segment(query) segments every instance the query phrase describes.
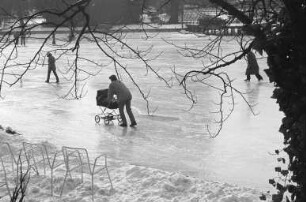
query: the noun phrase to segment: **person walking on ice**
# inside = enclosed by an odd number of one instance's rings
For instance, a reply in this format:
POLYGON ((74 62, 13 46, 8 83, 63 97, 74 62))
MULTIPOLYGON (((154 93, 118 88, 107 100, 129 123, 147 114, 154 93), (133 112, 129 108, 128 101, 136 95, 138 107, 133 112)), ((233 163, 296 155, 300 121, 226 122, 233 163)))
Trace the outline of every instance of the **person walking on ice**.
POLYGON ((259 68, 256 58, 255 54, 251 51, 247 54, 247 68, 245 73, 247 77, 245 80, 246 81, 250 81, 251 77, 251 75, 255 75, 258 80, 258 81, 263 80, 262 76, 259 73, 259 68))
POLYGON ((50 77, 50 75, 51 71, 52 71, 56 79, 56 82, 59 83, 59 79, 57 74, 56 71, 55 59, 51 53, 49 52, 47 52, 48 62, 48 69, 47 78, 45 82, 48 83, 49 83, 50 77))
POLYGON ((131 105, 132 95, 130 91, 124 84, 124 83, 118 80, 117 79, 116 75, 112 75, 108 78, 111 80, 108 91, 108 99, 110 103, 112 99, 115 94, 117 96, 119 112, 122 120, 122 123, 119 125, 122 127, 127 127, 127 121, 124 112, 124 106, 126 106, 126 110, 131 122, 130 126, 133 127, 137 125, 133 114, 131 109, 131 105))

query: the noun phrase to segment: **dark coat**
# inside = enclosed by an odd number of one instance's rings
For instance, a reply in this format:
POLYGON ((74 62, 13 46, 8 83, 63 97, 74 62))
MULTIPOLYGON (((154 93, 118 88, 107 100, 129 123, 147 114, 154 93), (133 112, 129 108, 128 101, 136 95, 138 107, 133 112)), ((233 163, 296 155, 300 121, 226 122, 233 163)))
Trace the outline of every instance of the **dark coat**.
POLYGON ((108 95, 108 99, 111 100, 115 94, 116 96, 117 94, 117 99, 119 103, 122 102, 126 102, 124 101, 130 100, 132 99, 132 95, 128 88, 120 81, 116 80, 117 81, 112 81, 110 85, 109 86, 108 95))
POLYGON ((247 55, 247 67, 245 75, 246 73, 246 75, 259 74, 259 67, 257 62, 256 57, 254 53, 250 51, 247 55))
POLYGON ((49 55, 48 58, 48 68, 51 70, 55 70, 56 69, 55 62, 55 58, 51 55, 49 55))

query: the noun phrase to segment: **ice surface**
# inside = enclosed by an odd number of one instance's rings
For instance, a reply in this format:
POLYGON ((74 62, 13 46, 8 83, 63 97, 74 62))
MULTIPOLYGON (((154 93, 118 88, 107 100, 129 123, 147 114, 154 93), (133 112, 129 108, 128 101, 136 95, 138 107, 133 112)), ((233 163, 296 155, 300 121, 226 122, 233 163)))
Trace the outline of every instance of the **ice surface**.
MULTIPOLYGON (((275 157, 268 154, 274 150, 281 147, 282 139, 278 131, 282 116, 275 101, 271 99, 273 85, 268 83, 268 79, 262 70, 267 67, 265 59, 259 60, 261 71, 264 81, 258 83, 253 77, 250 83, 244 82, 246 62, 242 60, 226 69, 234 80, 234 86, 244 92, 250 92, 245 96, 251 104, 255 104, 254 109, 257 115, 253 115, 242 99, 237 96, 235 111, 225 124, 220 135, 214 139, 209 138, 206 128, 207 124, 214 127, 213 120, 214 101, 218 100, 218 93, 211 89, 193 86, 198 95, 198 104, 189 111, 190 103, 178 86, 168 88, 152 74, 146 75, 145 69, 139 62, 131 61, 126 61, 129 68, 142 89, 146 91, 150 90, 150 102, 152 109, 156 109, 153 116, 147 116, 146 104, 138 91, 120 70, 123 80, 133 93, 132 108, 138 123, 137 128, 121 128, 115 123, 110 125, 96 124, 93 117, 100 111, 95 102, 96 91, 108 87, 109 82, 108 76, 115 73, 111 64, 103 68, 99 75, 88 80, 86 86, 87 94, 82 100, 66 100, 58 97, 65 94, 71 86, 69 82, 64 80, 62 73, 67 65, 65 59, 57 61, 61 83, 44 83, 46 75, 46 66, 38 67, 28 73, 22 82, 4 92, 4 98, 0 102, 0 123, 5 126, 9 126, 23 134, 25 138, 33 142, 48 141, 59 146, 72 146, 85 147, 93 154, 104 152, 114 158, 122 159, 129 163, 172 171, 178 171, 185 174, 202 178, 227 182, 251 187, 269 188, 268 179, 275 175, 274 171, 275 157)), ((170 68, 174 65, 178 71, 182 72, 191 68, 197 68, 201 66, 201 62, 182 57, 171 45, 165 43, 161 38, 165 38, 180 44, 188 43, 194 46, 205 44, 205 39, 178 33, 165 33, 147 41, 140 40, 140 34, 134 34, 128 37, 128 41, 136 47, 143 48, 153 44, 153 54, 163 50, 163 54, 150 64, 167 77, 171 76, 170 68)), ((25 61, 38 47, 39 41, 28 41, 27 46, 19 48, 19 56, 25 61)), ((95 49, 89 44, 83 44, 84 55, 108 64, 107 59, 96 53, 95 49)), ((234 42, 229 41, 223 51, 229 51, 238 47, 234 42)), ((91 68, 90 64, 82 64, 87 65, 91 68)))

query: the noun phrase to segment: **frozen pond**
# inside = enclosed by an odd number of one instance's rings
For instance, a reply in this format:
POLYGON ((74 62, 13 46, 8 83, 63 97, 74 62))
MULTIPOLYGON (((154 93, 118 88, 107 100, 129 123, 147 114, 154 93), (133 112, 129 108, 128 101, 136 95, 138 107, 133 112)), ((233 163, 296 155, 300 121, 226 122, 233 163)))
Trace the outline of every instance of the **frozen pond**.
MULTIPOLYGON (((206 124, 212 124, 213 103, 218 95, 213 89, 202 89, 198 91, 198 97, 199 103, 189 112, 190 104, 179 87, 168 88, 153 75, 147 75, 142 66, 132 61, 127 61, 139 85, 145 90, 150 90, 150 101, 153 109, 156 109, 154 116, 148 116, 146 112, 146 104, 138 91, 125 76, 124 81, 130 88, 133 94, 132 108, 138 124, 137 128, 120 128, 116 122, 112 125, 96 124, 93 117, 100 111, 95 102, 96 90, 108 87, 110 74, 115 74, 112 65, 103 68, 99 75, 88 80, 85 88, 87 92, 86 96, 79 100, 67 100, 58 98, 66 93, 71 84, 64 80, 62 73, 65 65, 65 60, 57 61, 61 83, 45 83, 46 73, 46 66, 38 67, 27 74, 21 83, 3 92, 4 99, 0 100, 0 123, 4 126, 10 126, 24 135, 28 140, 33 142, 48 141, 59 146, 70 146, 85 147, 93 154, 104 152, 114 158, 123 159, 129 163, 180 172, 205 179, 217 180, 241 185, 267 189, 272 189, 268 183, 268 179, 275 176, 274 167, 276 163, 276 157, 269 154, 282 146, 282 136, 278 131, 282 116, 275 101, 271 98, 273 87, 262 70, 266 67, 265 60, 259 60, 264 81, 259 83, 254 77, 250 83, 244 82, 246 62, 242 60, 226 69, 234 80, 234 86, 244 92, 250 92, 245 96, 251 104, 255 104, 254 109, 257 115, 253 115, 246 104, 237 97, 235 109, 229 120, 225 124, 221 133, 217 138, 212 139, 207 135, 206 124)), ((177 70, 191 68, 201 64, 179 55, 173 47, 163 42, 160 38, 162 36, 182 44, 188 41, 195 45, 203 43, 203 39, 198 39, 191 35, 185 35, 177 33, 166 33, 147 42, 141 42, 136 33, 130 37, 130 41, 140 47, 154 45, 154 50, 162 50, 163 54, 157 59, 152 62, 152 66, 157 66, 166 76, 171 73, 170 69, 175 63, 177 70)), ((27 58, 38 45, 38 41, 29 41, 26 48, 22 47, 19 51, 19 57, 27 58)), ((83 45, 84 53, 98 60, 101 54, 97 54, 90 44, 83 45)), ((225 49, 231 50, 236 44, 229 42, 225 49)), ((51 80, 55 78, 51 74, 51 80)))

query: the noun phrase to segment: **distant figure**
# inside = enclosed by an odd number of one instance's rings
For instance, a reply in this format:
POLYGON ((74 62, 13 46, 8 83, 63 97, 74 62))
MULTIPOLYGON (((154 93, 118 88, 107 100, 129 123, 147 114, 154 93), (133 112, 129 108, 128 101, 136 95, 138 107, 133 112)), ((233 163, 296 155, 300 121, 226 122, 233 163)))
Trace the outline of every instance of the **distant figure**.
POLYGON ((259 68, 256 58, 255 54, 251 51, 247 54, 247 68, 245 73, 247 77, 245 80, 246 81, 250 81, 251 77, 250 75, 255 75, 257 77, 258 81, 263 80, 262 76, 259 73, 259 68))
POLYGON ((55 31, 52 35, 52 45, 56 45, 56 42, 55 31))
POLYGON ((26 37, 26 33, 24 29, 25 29, 25 24, 23 19, 21 19, 20 22, 21 29, 20 34, 20 44, 24 46, 25 46, 26 37))
POLYGON ((110 103, 112 99, 115 94, 117 96, 119 111, 122 121, 123 122, 119 125, 122 127, 127 127, 127 121, 124 112, 124 106, 126 106, 126 110, 131 122, 130 126, 132 127, 137 125, 133 114, 131 109, 131 105, 132 95, 128 88, 122 82, 118 80, 117 79, 116 75, 112 75, 108 78, 111 80, 110 86, 109 84, 108 99, 110 103))
POLYGON ((71 29, 69 34, 68 37, 68 42, 72 42, 75 38, 74 32, 73 29, 71 29))
POLYGON ((25 46, 26 40, 26 35, 25 31, 21 31, 20 34, 20 44, 24 46, 25 46))
POLYGON ((47 80, 44 82, 49 83, 50 75, 51 71, 52 71, 56 78, 56 82, 59 83, 59 79, 57 74, 56 72, 55 59, 51 53, 49 52, 47 53, 48 61, 48 69, 47 80))
POLYGON ((19 43, 19 32, 14 32, 13 36, 15 41, 15 44, 18 45, 19 43))
POLYGON ((75 36, 74 34, 75 30, 74 24, 73 21, 70 21, 71 25, 69 28, 70 30, 70 32, 68 36, 68 42, 72 42, 74 40, 75 36))

